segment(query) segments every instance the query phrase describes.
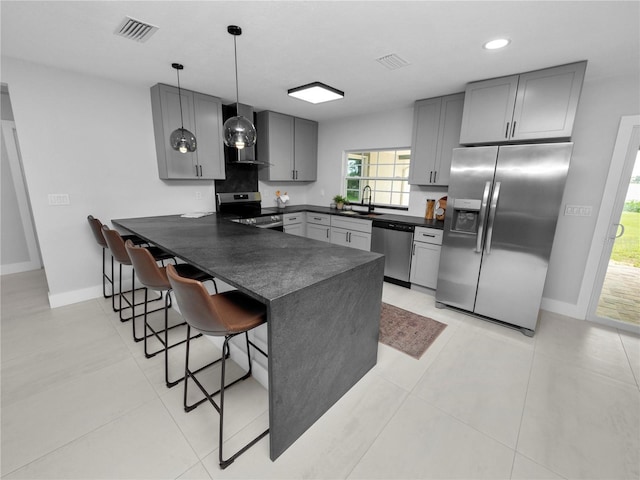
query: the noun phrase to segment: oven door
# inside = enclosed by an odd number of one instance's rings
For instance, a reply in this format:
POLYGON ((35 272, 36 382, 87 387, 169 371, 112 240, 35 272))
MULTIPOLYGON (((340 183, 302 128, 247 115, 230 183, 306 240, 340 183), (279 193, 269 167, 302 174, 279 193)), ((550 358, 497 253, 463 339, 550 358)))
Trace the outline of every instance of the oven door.
POLYGON ((283 232, 284 230, 284 226, 283 221, 276 221, 278 222, 259 224, 257 224, 256 227, 260 228, 273 230, 283 232))

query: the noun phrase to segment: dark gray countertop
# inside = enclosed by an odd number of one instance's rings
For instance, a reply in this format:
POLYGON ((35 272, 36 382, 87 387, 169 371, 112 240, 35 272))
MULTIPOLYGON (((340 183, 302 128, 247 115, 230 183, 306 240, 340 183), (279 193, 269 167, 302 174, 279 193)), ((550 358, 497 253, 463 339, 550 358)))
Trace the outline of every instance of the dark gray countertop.
MULTIPOLYGON (((428 220, 421 217, 393 214, 383 213, 370 217, 363 215, 350 214, 340 210, 314 205, 302 204, 304 205, 297 205, 287 206, 283 209, 273 208, 269 208, 263 209, 263 214, 267 215, 275 213, 295 213, 305 211, 343 216, 353 218, 388 221, 407 224, 417 226, 433 228, 442 230, 444 227, 444 221, 432 219, 428 220)), ((359 209, 363 209, 361 206, 359 209)))
POLYGON ((269 403, 269 456, 273 461, 292 444, 376 364, 384 268, 384 259, 382 255, 236 223, 216 214, 198 218, 183 218, 179 215, 111 220, 117 227, 135 233, 219 278, 265 304, 267 312, 269 403))
POLYGON ((178 215, 112 220, 114 225, 133 232, 184 259, 265 303, 290 293, 318 283, 362 265, 380 258, 380 254, 345 247, 270 230, 249 227, 234 223, 218 215, 214 214, 197 219, 183 218, 178 215))

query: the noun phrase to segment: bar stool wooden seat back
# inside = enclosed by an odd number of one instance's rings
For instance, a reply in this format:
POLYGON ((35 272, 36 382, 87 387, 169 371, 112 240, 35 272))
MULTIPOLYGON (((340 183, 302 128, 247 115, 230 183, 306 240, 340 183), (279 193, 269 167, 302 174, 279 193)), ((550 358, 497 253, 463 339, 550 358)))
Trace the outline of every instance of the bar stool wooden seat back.
MULTIPOLYGON (((130 240, 126 240, 125 246, 139 282, 145 287, 144 300, 144 349, 146 358, 150 358, 164 351, 165 374, 166 387, 171 388, 183 380, 184 376, 176 380, 169 381, 169 349, 187 342, 185 339, 171 344, 169 342, 169 330, 186 325, 186 321, 169 327, 168 314, 171 303, 170 292, 171 288, 166 271, 166 267, 160 266, 147 248, 137 246, 130 240), (148 323, 148 289, 164 293, 165 300, 164 307, 164 329, 157 330, 148 323), (147 339, 152 336, 158 339, 162 347, 153 352, 149 352, 147 339)), ((212 276, 190 264, 184 263, 177 263, 174 267, 180 276, 197 280, 203 282, 212 280, 216 294, 218 291, 217 284, 212 276)), ((191 338, 202 335, 199 334, 191 338)))
POLYGON ((227 388, 251 376, 251 359, 250 346, 266 357, 266 353, 249 340, 248 331, 266 322, 266 306, 237 290, 210 295, 202 283, 196 280, 181 277, 172 264, 168 265, 166 271, 179 308, 188 325, 186 350, 185 371, 184 407, 187 412, 208 400, 220 415, 219 428, 219 465, 223 469, 232 463, 235 459, 269 433, 268 428, 227 459, 223 459, 224 394, 227 388), (224 337, 221 361, 221 370, 220 389, 210 394, 197 379, 194 372, 189 369, 189 340, 191 327, 209 336, 224 337), (248 372, 243 376, 225 386, 225 361, 229 351, 229 342, 234 336, 244 334, 247 348, 248 372), (193 405, 187 405, 187 389, 190 378, 206 397, 193 405), (214 400, 213 395, 220 394, 219 403, 214 400))

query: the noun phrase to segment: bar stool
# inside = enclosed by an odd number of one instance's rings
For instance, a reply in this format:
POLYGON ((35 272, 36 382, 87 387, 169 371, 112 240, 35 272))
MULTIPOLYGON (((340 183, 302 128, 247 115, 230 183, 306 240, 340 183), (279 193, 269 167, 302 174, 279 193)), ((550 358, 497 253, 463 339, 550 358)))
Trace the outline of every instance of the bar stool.
MULTIPOLYGON (((109 229, 106 225, 103 225, 102 230, 103 235, 112 256, 119 264, 119 287, 118 289, 119 305, 117 311, 115 306, 115 291, 112 300, 113 307, 119 314, 120 321, 125 322, 132 319, 132 329, 133 337, 136 342, 142 341, 144 337, 138 337, 136 333, 136 324, 135 319, 143 314, 135 315, 135 307, 141 304, 147 302, 135 303, 135 293, 137 289, 135 287, 135 270, 127 252, 123 238, 116 230, 109 229), (122 290, 122 265, 127 265, 132 267, 132 279, 131 290, 132 298, 130 302, 124 294, 127 293, 122 290), (123 317, 123 310, 130 310, 132 314, 128 317, 123 317), (124 298, 126 304, 123 308, 122 302, 124 298)), ((175 260, 173 255, 156 246, 149 246, 148 250, 156 261, 160 261, 164 264, 165 260, 171 259, 175 260)), ((163 299, 161 295, 149 302, 154 302, 163 299)), ((154 312, 163 309, 159 308, 151 311, 154 312)))
MULTIPOLYGON (((102 278, 103 294, 104 298, 111 298, 113 295, 113 281, 114 263, 113 256, 111 256, 111 277, 108 276, 106 272, 105 262, 106 258, 105 253, 108 247, 103 235, 102 230, 103 225, 101 221, 91 215, 88 215, 87 219, 95 239, 98 244, 102 249, 102 278), (109 283, 111 287, 111 293, 107 295, 106 288, 106 284, 109 283)), ((132 240, 133 243, 137 245, 148 244, 147 241, 135 235, 124 235, 122 240, 132 240)))
MULTIPOLYGON (((125 246, 139 282, 145 287, 144 320, 144 349, 146 358, 151 358, 164 350, 165 376, 166 387, 171 388, 183 380, 185 376, 173 381, 169 381, 168 370, 168 363, 169 349, 182 344, 188 340, 183 340, 169 345, 169 330, 187 324, 184 322, 168 327, 168 312, 171 302, 170 296, 171 286, 168 279, 165 267, 159 266, 153 256, 147 248, 137 246, 130 240, 126 240, 125 246), (164 329, 157 331, 148 324, 148 311, 147 302, 149 289, 156 291, 163 292, 165 297, 164 310, 164 329), (147 340, 149 336, 155 336, 163 347, 150 353, 147 340), (164 333, 164 339, 159 335, 164 333)), ((180 263, 173 266, 180 276, 204 282, 212 280, 216 293, 219 293, 214 277, 190 264, 180 263)), ((191 338, 202 336, 199 334, 191 338)), ((210 365, 206 365, 203 369, 210 365)))
POLYGON ((220 415, 219 430, 219 465, 222 470, 232 463, 235 459, 268 434, 269 429, 264 431, 226 460, 223 457, 224 392, 227 388, 251 376, 251 364, 250 345, 266 357, 266 353, 249 340, 248 331, 266 322, 266 306, 237 290, 210 295, 202 283, 196 280, 184 278, 179 275, 173 265, 167 265, 166 271, 179 308, 188 325, 187 333, 185 369, 184 409, 188 412, 208 400, 220 415), (191 327, 209 336, 224 337, 222 356, 216 361, 221 361, 221 372, 220 389, 212 393, 208 392, 189 368, 190 331, 191 327), (225 361, 229 351, 229 339, 241 334, 245 335, 249 370, 245 375, 225 386, 225 361), (206 397, 193 405, 187 405, 188 378, 192 379, 206 397), (214 401, 213 396, 220 393, 219 404, 214 401))

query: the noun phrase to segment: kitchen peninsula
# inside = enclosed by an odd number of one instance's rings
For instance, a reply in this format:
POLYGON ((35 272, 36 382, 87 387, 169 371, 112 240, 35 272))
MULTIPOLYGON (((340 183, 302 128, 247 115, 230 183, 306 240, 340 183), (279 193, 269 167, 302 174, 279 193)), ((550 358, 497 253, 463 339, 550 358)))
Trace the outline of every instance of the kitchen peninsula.
POLYGON ((243 226, 214 214, 200 218, 183 218, 177 215, 113 220, 113 224, 150 241, 189 263, 193 264, 265 304, 267 308, 268 342, 270 456, 273 461, 282 453, 376 364, 384 264, 384 256, 274 231, 243 226))

